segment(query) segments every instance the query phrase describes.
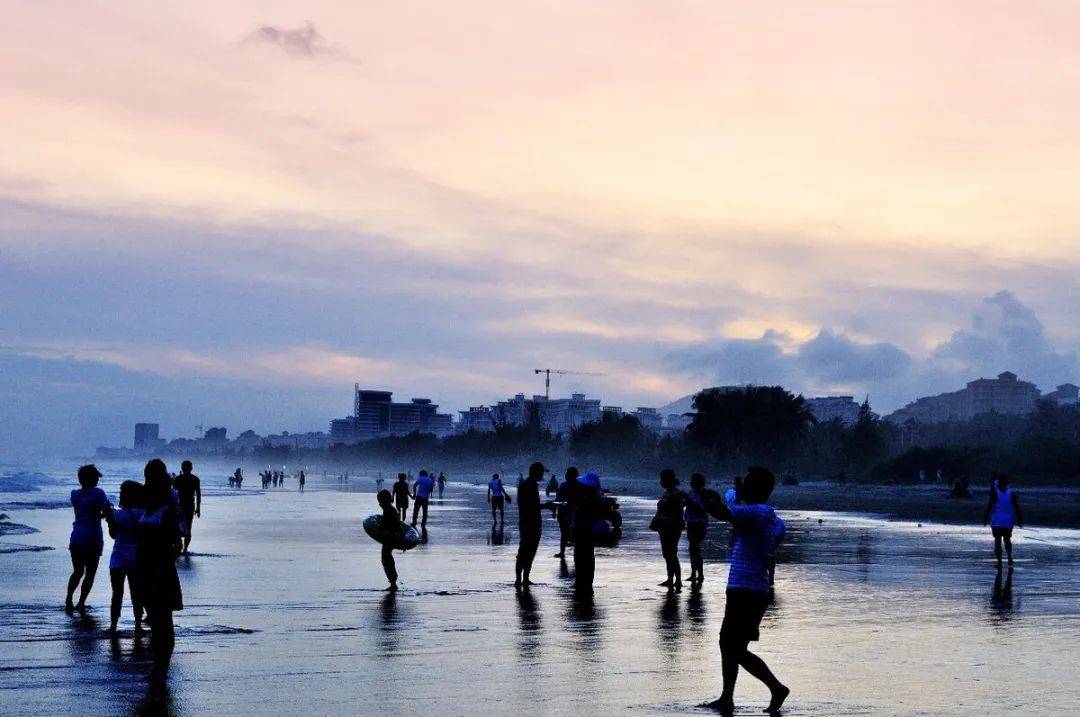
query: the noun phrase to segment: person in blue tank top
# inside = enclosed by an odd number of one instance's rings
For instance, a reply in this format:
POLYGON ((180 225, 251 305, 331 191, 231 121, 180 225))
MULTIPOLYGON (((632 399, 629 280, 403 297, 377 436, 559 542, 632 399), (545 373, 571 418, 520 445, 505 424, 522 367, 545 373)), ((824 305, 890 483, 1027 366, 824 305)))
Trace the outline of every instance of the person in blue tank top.
POLYGON ((984 515, 984 525, 990 525, 995 543, 995 555, 999 568, 1002 561, 1002 543, 1004 543, 1008 564, 1013 566, 1013 555, 1011 539, 1013 528, 1017 526, 1023 527, 1022 515, 1017 497, 1009 487, 1010 481, 1009 476, 1002 474, 994 474, 995 479, 991 488, 989 500, 984 515))
POLYGON ((111 526, 113 518, 112 506, 103 490, 96 486, 102 474, 93 464, 81 466, 78 471, 78 478, 81 488, 71 491, 70 498, 75 518, 69 540, 69 548, 73 569, 68 581, 65 608, 68 612, 85 610, 87 598, 93 586, 103 546, 102 518, 111 526), (81 581, 82 586, 78 603, 73 605, 73 596, 81 581))

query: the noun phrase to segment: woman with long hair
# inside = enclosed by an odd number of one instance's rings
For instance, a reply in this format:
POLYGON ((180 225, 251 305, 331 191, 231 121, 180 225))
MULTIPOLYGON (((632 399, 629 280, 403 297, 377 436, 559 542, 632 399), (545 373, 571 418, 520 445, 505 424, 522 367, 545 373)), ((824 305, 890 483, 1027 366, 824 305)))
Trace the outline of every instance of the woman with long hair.
POLYGON ((111 528, 113 517, 112 506, 103 490, 96 486, 102 474, 93 464, 81 466, 78 471, 78 480, 81 487, 71 491, 70 498, 75 517, 69 541, 69 548, 73 569, 68 581, 65 608, 69 613, 76 609, 81 612, 86 609, 86 600, 93 586, 103 546, 102 518, 106 520, 111 528), (82 582, 79 602, 73 606, 73 594, 82 582))
POLYGON ((112 592, 110 633, 116 633, 123 603, 125 579, 127 581, 133 606, 136 632, 141 631, 142 621, 142 608, 135 583, 135 568, 140 520, 143 514, 142 503, 143 486, 134 481, 126 480, 121 484, 118 509, 114 511, 114 519, 109 531, 114 540, 109 566, 112 592))
POLYGON ((139 521, 138 540, 136 554, 136 573, 137 593, 146 611, 151 633, 151 650, 153 666, 147 679, 153 683, 163 683, 167 677, 175 640, 173 612, 183 608, 181 588, 175 562, 182 546, 181 517, 178 506, 172 495, 170 478, 165 465, 159 458, 147 462, 144 472, 143 514, 139 521))

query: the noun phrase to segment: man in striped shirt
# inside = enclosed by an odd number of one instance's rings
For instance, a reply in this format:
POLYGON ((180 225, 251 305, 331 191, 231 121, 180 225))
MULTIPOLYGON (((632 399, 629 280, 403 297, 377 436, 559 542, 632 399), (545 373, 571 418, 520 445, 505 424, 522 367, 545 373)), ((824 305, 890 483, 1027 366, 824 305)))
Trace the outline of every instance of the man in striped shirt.
POLYGON ((769 604, 770 581, 769 566, 779 538, 783 533, 783 524, 767 501, 775 485, 775 477, 768 469, 752 466, 742 480, 737 479, 734 499, 728 503, 714 501, 706 508, 715 518, 732 522, 735 539, 730 561, 725 614, 720 633, 723 684, 722 695, 709 705, 727 716, 734 713, 733 693, 740 666, 769 687, 772 697, 766 712, 773 714, 778 713, 790 690, 775 677, 763 660, 748 650, 749 643, 759 639, 759 626, 769 604))

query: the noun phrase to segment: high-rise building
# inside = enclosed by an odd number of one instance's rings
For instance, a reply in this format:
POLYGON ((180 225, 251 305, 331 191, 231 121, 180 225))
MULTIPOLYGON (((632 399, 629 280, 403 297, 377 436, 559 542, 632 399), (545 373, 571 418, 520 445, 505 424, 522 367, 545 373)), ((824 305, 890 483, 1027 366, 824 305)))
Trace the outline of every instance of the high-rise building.
POLYGON ((141 452, 150 452, 158 450, 167 443, 159 437, 159 424, 155 423, 136 423, 134 431, 134 450, 141 452))

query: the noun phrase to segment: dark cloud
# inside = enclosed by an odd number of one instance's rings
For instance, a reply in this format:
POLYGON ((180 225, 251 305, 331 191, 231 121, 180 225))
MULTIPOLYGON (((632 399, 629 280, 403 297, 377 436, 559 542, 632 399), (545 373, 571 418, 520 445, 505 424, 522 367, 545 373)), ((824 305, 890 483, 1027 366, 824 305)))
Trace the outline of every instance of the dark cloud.
POLYGON ((969 380, 1010 370, 1048 390, 1076 376, 1076 353, 1057 351, 1036 315, 1012 293, 1004 290, 983 300, 967 328, 959 330, 925 357, 917 357, 889 342, 861 343, 842 333, 826 329, 802 344, 793 344, 786 335, 769 331, 760 339, 723 339, 674 351, 666 356, 667 365, 673 370, 701 377, 705 381, 718 384, 755 383, 781 384, 804 393, 848 391, 875 396, 875 406, 888 412, 919 396, 962 387, 969 380))
POLYGON ((258 27, 243 41, 249 44, 266 44, 278 47, 290 56, 310 58, 319 57, 341 57, 345 56, 337 49, 330 46, 322 35, 311 22, 307 22, 304 26, 292 29, 283 28, 271 25, 262 25, 258 27))
POLYGON ((1058 352, 1046 335, 1044 327, 1032 309, 1023 304, 1011 291, 1002 291, 984 300, 973 316, 969 327, 955 332, 948 341, 940 345, 933 353, 933 360, 981 374, 995 374, 1007 369, 1015 371, 1045 387, 1049 387, 1074 375, 1077 361, 1075 352, 1058 352))

